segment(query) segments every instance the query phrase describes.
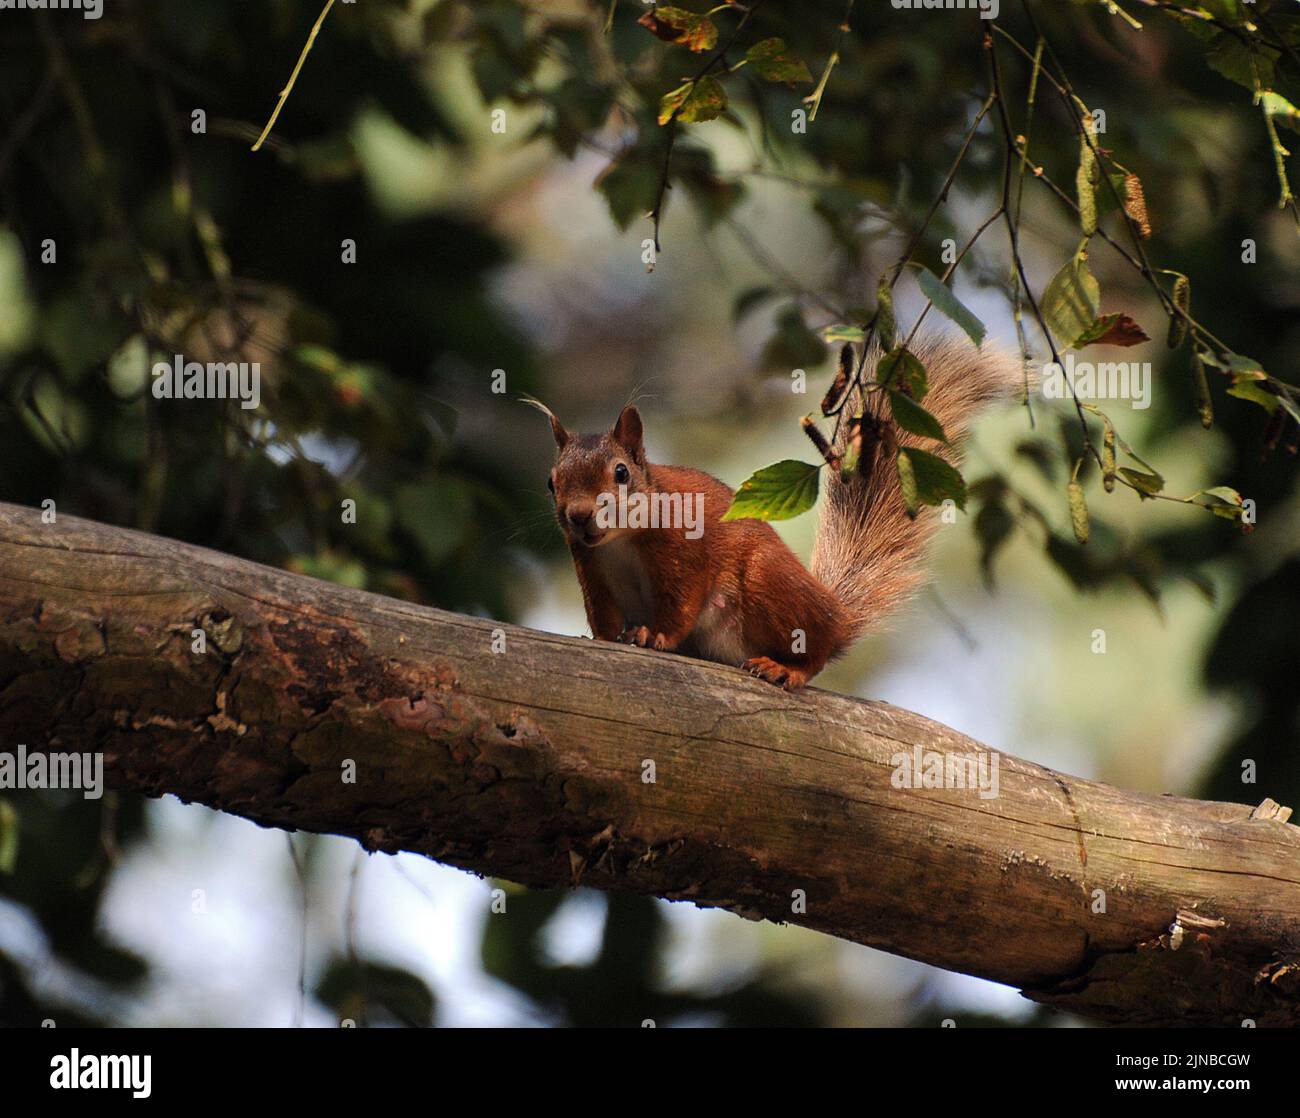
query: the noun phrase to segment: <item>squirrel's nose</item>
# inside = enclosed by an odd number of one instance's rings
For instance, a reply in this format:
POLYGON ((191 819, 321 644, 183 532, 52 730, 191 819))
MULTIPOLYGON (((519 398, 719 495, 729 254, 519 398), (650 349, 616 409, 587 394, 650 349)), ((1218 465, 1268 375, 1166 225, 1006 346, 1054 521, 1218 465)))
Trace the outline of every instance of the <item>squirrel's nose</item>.
POLYGON ((585 503, 580 504, 571 504, 565 507, 565 516, 576 529, 584 529, 594 514, 594 509, 592 505, 585 503))

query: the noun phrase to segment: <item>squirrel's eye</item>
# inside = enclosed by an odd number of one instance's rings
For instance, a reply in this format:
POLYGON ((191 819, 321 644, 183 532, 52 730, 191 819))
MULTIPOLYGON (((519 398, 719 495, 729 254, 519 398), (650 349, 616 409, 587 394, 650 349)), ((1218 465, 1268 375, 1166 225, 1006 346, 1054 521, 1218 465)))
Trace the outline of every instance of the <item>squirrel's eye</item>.
POLYGON ((628 482, 630 474, 627 468, 624 464, 620 463, 615 466, 614 477, 617 484, 624 484, 628 482))
POLYGON ((555 489, 554 478, 548 475, 547 484, 548 488, 552 495, 555 496, 555 489))

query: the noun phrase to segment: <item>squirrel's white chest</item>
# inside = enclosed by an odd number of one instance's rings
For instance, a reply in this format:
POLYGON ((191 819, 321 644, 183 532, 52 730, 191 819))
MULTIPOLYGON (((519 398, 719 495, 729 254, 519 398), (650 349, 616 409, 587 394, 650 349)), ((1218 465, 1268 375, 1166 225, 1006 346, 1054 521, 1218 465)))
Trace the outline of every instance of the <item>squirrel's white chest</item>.
MULTIPOLYGON (((595 552, 597 570, 605 583, 627 627, 647 626, 653 628, 655 621, 655 599, 653 586, 638 548, 622 540, 613 540, 595 552)), ((715 588, 708 596, 691 633, 695 654, 702 658, 730 664, 740 664, 752 654, 744 645, 739 615, 734 602, 715 588)))
POLYGON ((655 603, 653 588, 638 548, 625 540, 615 539, 595 550, 596 567, 628 627, 653 624, 655 603))

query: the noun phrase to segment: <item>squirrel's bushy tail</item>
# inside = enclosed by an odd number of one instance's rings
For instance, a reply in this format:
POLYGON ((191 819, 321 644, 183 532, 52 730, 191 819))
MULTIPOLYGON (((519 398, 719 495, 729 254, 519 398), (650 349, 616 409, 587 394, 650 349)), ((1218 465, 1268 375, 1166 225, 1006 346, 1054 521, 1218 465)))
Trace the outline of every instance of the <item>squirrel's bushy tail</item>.
MULTIPOLYGON (((859 468, 847 485, 835 474, 830 475, 810 569, 845 607, 853 640, 874 620, 902 603, 922 585, 928 576, 922 559, 937 519, 935 508, 923 508, 914 521, 907 514, 893 457, 879 439, 873 438, 867 424, 859 468)), ((917 447, 939 455, 957 466, 961 441, 983 404, 1021 392, 1024 384, 1020 360, 987 342, 979 349, 964 338, 931 339, 910 347, 927 370, 929 388, 922 405, 937 418, 949 439, 948 445, 911 435, 892 425, 882 393, 868 394, 868 414, 891 429, 900 445, 917 447)), ((868 354, 864 373, 869 377, 881 355, 877 350, 868 354)), ((845 406, 845 416, 855 414, 861 403, 853 398, 845 406)), ((836 450, 844 450, 847 424, 842 424, 836 450)))

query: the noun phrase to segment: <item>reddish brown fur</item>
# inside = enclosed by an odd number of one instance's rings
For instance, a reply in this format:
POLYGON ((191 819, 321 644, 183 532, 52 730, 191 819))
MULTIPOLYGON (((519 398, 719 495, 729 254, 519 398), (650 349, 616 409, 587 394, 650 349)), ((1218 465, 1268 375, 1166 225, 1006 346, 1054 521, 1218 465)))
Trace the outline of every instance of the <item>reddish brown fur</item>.
MULTIPOLYGON (((898 602, 920 581, 919 555, 931 530, 924 515, 915 522, 905 517, 893 463, 880 455, 864 455, 861 475, 850 487, 832 481, 813 562, 821 580, 808 571, 767 522, 755 520, 722 521, 734 494, 724 483, 698 470, 646 462, 639 413, 629 406, 606 434, 571 436, 547 410, 559 451, 551 477, 558 521, 567 538, 594 637, 739 664, 767 681, 791 689, 801 687, 854 642, 870 616, 898 602), (599 529, 593 516, 599 496, 619 491, 620 465, 626 472, 627 494, 681 494, 684 500, 703 494, 703 533, 691 540, 685 526, 599 529)), ((940 345, 919 351, 930 372, 931 394, 925 401, 955 440, 977 404, 1009 391, 1015 363, 966 348, 940 345)))

